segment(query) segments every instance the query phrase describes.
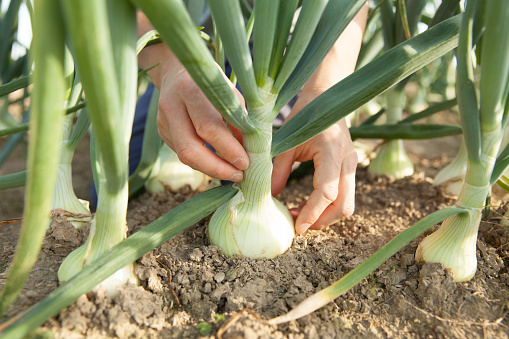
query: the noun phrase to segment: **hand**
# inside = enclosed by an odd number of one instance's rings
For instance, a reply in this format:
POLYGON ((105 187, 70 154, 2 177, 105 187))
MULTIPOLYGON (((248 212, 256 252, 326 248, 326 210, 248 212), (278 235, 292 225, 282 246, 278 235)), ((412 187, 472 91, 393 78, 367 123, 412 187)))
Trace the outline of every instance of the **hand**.
MULTIPOLYGON (((183 67, 177 71, 169 71, 161 78, 160 87, 159 111, 157 119, 159 133, 162 138, 176 153, 182 162, 197 170, 217 179, 239 182, 243 179, 243 171, 248 167, 249 159, 240 141, 241 137, 240 131, 230 125, 230 129, 234 132, 235 136, 228 130, 222 117, 205 96, 183 67), (221 155, 218 155, 205 146, 203 142, 208 142, 221 155)), ((242 95, 232 86, 240 101, 244 102, 242 95)))
MULTIPOLYGON (((295 219, 295 230, 299 235, 310 229, 319 230, 353 214, 355 203, 355 173, 357 165, 357 155, 344 118, 319 135, 298 147, 275 157, 273 165, 272 182, 272 194, 277 195, 283 190, 290 174, 292 166, 295 161, 304 161, 313 160, 315 168, 313 183, 314 189, 304 206, 290 210, 295 219)), ((317 96, 316 94, 302 93, 289 118, 294 115, 298 110, 317 96)))
MULTIPOLYGON (((243 171, 249 166, 249 158, 241 143, 242 137, 240 131, 230 126, 231 133, 226 126, 222 117, 209 101, 176 57, 165 44, 157 44, 142 50, 138 57, 139 64, 143 68, 149 68, 155 65, 148 73, 154 84, 160 90, 159 110, 157 121, 160 136, 177 154, 181 161, 195 169, 217 179, 239 182, 243 180, 243 171), (218 155, 205 146, 205 142, 211 144, 219 154, 218 155)), ((153 28, 144 14, 138 10, 137 15, 139 36, 153 28)), ((245 103, 243 97, 234 86, 230 83, 232 89, 238 97, 241 103, 245 103)))
MULTIPOLYGON (((301 146, 275 157, 273 165, 272 184, 272 192, 275 196, 282 191, 290 174, 292 164, 296 161, 303 161, 314 160, 315 172, 313 179, 314 190, 303 207, 291 210, 292 214, 296 218, 295 229, 297 233, 302 234, 308 229, 321 229, 343 218, 348 217, 353 214, 355 203, 355 173, 357 165, 357 155, 344 119, 301 146)), ((289 117, 294 115, 307 104, 326 90, 350 74, 354 71, 367 19, 369 6, 367 2, 343 32, 327 55, 305 85, 289 117)))

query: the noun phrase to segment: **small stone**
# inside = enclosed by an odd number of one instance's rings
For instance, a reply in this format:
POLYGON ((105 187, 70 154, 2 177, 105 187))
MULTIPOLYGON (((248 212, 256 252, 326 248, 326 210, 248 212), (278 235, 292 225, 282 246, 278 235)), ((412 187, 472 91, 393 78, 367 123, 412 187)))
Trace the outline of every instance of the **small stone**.
POLYGON ((27 291, 26 294, 27 297, 30 298, 35 298, 39 296, 39 294, 37 292, 33 291, 27 291))
POLYGON ((212 287, 211 283, 207 282, 207 284, 206 282, 203 288, 203 292, 207 294, 208 294, 212 291, 212 287))
POLYGON ((404 268, 412 265, 413 263, 414 265, 414 255, 412 254, 405 254, 401 257, 400 262, 400 266, 404 268))
POLYGON ((201 260, 203 256, 203 252, 198 248, 194 248, 190 255, 190 259, 197 262, 201 260))
POLYGON ((222 280, 223 282, 225 278, 225 274, 224 272, 220 272, 215 275, 214 276, 214 280, 218 283, 222 282, 222 280))
POLYGON ((187 275, 183 277, 182 280, 181 284, 184 285, 189 285, 190 281, 188 276, 187 275))
POLYGON ((205 282, 212 282, 212 281, 214 277, 211 271, 205 270, 202 275, 201 280, 205 282))
POLYGON ((193 302, 197 302, 201 300, 201 293, 198 291, 194 291, 190 293, 190 301, 193 302))

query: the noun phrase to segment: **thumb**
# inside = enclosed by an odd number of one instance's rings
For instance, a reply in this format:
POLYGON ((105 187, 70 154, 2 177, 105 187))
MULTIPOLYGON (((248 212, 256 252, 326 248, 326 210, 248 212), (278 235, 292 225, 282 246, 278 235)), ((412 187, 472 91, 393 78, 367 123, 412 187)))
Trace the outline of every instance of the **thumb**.
POLYGON ((289 176, 291 172, 294 161, 294 155, 295 151, 291 150, 275 157, 273 163, 273 167, 271 183, 272 195, 275 196, 282 192, 287 182, 289 176))

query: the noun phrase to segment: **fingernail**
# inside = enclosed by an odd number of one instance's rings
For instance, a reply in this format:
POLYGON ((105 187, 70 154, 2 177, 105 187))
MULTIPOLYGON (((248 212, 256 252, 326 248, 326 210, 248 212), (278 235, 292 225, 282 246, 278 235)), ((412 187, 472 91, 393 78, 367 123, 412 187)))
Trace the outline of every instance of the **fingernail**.
POLYGON ((306 224, 302 224, 297 227, 296 226, 296 230, 297 234, 302 234, 312 225, 310 224, 304 223, 306 224))
POLYGON ((248 168, 249 163, 245 158, 239 157, 235 159, 234 159, 232 164, 237 168, 241 170, 244 170, 248 168))
POLYGON ((229 180, 234 182, 238 182, 242 181, 243 177, 242 174, 238 173, 236 173, 232 175, 229 180))

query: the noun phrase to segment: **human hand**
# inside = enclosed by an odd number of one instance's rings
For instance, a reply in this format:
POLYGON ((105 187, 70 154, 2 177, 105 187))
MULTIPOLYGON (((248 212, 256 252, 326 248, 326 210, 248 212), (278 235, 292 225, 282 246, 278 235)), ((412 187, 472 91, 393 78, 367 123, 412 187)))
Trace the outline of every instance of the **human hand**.
MULTIPOLYGON (((242 136, 240 131, 231 126, 229 131, 221 115, 212 105, 176 57, 166 45, 162 43, 153 45, 143 49, 138 56, 138 62, 142 68, 150 68, 148 74, 156 87, 160 90, 159 109, 157 120, 159 134, 166 144, 175 151, 182 162, 197 170, 217 179, 239 182, 243 180, 243 171, 249 166, 249 158, 241 143, 242 136), (205 146, 205 142, 211 144, 220 155, 218 155, 205 146)), ((138 33, 139 37, 153 28, 144 13, 137 11, 138 33)), ((242 95, 224 76, 241 103, 245 103, 242 95)))
MULTIPOLYGON (((159 111, 157 119, 159 134, 169 147, 173 149, 183 163, 214 178, 239 182, 243 179, 243 171, 248 167, 249 159, 241 143, 241 133, 231 125, 229 126, 234 135, 227 128, 223 118, 212 105, 185 69, 181 65, 180 68, 168 68, 160 79, 160 90, 159 111), (208 142, 221 155, 218 155, 205 146, 203 142, 208 142)), ((244 102, 242 95, 231 85, 232 89, 237 95, 240 101, 244 102)))
MULTIPOLYGON (((355 203, 355 173, 357 165, 357 155, 346 124, 344 119, 339 122, 309 141, 294 149, 278 156, 274 160, 272 178, 272 190, 273 196, 279 194, 285 186, 290 173, 292 164, 296 161, 314 160, 315 171, 313 182, 314 189, 308 200, 304 205, 290 211, 296 220, 295 225, 296 232, 300 234, 309 229, 321 229, 343 218, 348 217, 353 214, 355 203)), ((335 43, 322 62, 304 86, 299 97, 289 117, 290 118, 302 108, 329 88, 353 72, 355 68, 368 15, 369 6, 367 1, 335 43)))
MULTIPOLYGON (((355 173, 357 165, 357 155, 347 127, 345 119, 339 122, 309 141, 292 150, 276 156, 273 163, 272 182, 272 194, 277 195, 283 190, 290 174, 292 166, 295 161, 304 161, 313 160, 315 168, 313 183, 314 189, 306 203, 295 209, 291 209, 292 216, 296 218, 295 229, 299 235, 310 229, 319 230, 353 214, 355 203, 355 173)), ((314 99, 318 95, 315 93, 302 93, 288 118, 292 117, 306 104, 314 99)))

